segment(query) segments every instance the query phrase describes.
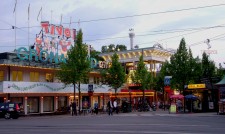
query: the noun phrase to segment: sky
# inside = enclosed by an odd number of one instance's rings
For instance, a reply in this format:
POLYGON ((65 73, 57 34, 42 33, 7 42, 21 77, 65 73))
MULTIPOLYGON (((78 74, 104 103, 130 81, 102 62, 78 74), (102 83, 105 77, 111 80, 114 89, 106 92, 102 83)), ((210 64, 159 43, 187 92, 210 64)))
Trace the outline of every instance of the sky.
POLYGON ((17 4, 15 4, 15 0, 1 0, 0 5, 0 52, 9 52, 20 47, 27 47, 35 42, 35 38, 41 29, 40 25, 41 21, 48 21, 52 24, 57 25, 61 24, 65 27, 69 27, 77 30, 82 29, 83 35, 83 42, 89 44, 96 50, 101 51, 101 47, 104 45, 115 44, 115 45, 120 44, 126 45, 129 50, 130 48, 129 29, 134 29, 135 36, 134 39, 134 45, 138 45, 139 48, 152 47, 154 44, 159 43, 165 48, 170 49, 177 49, 182 38, 184 38, 188 48, 191 48, 194 57, 199 56, 201 59, 203 50, 211 51, 210 59, 215 61, 217 67, 220 62, 224 68, 225 66, 225 13, 225 0, 152 0, 35 0, 17 0, 17 4), (29 20, 28 19, 28 9, 30 3, 29 20), (18 29, 12 29, 12 26, 16 26, 18 29), (42 11, 39 15, 39 13, 42 7, 42 11), (209 45, 207 43, 207 38, 208 40, 209 45))

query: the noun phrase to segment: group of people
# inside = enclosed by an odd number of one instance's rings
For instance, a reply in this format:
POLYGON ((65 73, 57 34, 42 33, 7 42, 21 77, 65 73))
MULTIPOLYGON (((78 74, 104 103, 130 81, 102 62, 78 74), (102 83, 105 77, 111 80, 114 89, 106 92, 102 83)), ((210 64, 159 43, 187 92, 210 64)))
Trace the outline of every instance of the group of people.
MULTIPOLYGON (((109 115, 113 115, 113 113, 114 111, 117 115, 119 111, 118 106, 117 99, 114 99, 114 101, 110 100, 109 100, 107 104, 108 112, 109 115)), ((76 103, 74 102, 73 101, 70 105, 72 117, 74 115, 77 115, 76 107, 76 103)), ((97 116, 98 112, 98 106, 99 108, 97 101, 94 103, 94 108, 92 112, 96 114, 97 116)))
POLYGON ((114 99, 113 103, 112 100, 109 100, 107 104, 108 111, 108 115, 113 115, 113 112, 116 112, 118 115, 119 109, 118 108, 117 99, 114 99))
POLYGON ((73 117, 74 114, 75 115, 77 116, 76 104, 77 103, 73 102, 70 104, 70 109, 73 117))

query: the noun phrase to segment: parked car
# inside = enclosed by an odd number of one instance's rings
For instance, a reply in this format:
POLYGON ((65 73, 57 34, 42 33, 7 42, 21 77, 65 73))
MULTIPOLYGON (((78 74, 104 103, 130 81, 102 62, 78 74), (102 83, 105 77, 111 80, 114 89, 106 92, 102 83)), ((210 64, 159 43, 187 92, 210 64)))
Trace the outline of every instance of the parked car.
POLYGON ((12 118, 15 119, 19 118, 20 114, 20 109, 18 104, 16 103, 10 102, 6 102, 8 103, 0 103, 0 117, 5 117, 3 118, 8 119, 12 118))

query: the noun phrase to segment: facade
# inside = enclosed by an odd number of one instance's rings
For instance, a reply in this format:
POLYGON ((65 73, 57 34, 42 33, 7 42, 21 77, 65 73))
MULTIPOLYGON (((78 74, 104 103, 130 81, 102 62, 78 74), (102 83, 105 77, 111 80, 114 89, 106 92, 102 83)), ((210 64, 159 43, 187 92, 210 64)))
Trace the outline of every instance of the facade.
MULTIPOLYGON (((1 53, 0 56, 0 102, 8 101, 8 100, 19 103, 24 110, 24 114, 45 113, 54 112, 58 110, 69 106, 74 99, 73 92, 73 86, 69 85, 66 86, 58 80, 55 76, 56 71, 58 70, 58 66, 53 64, 48 64, 41 62, 22 60, 18 59, 17 54, 14 52, 10 53, 1 53)), ((86 108, 86 102, 92 102, 89 106, 93 106, 95 101, 98 101, 100 107, 103 107, 105 98, 105 102, 111 93, 108 86, 104 85, 99 85, 99 74, 95 72, 91 72, 89 75, 89 84, 81 84, 81 93, 82 97, 80 102, 81 108, 86 108), (88 94, 88 86, 90 83, 93 85, 94 95, 90 97, 88 94)), ((78 94, 75 96, 78 105, 78 94)))
MULTIPOLYGON (((19 103, 24 110, 25 115, 30 114, 41 114, 54 112, 61 109, 68 108, 69 104, 74 101, 73 90, 73 85, 65 85, 58 80, 55 76, 56 72, 59 68, 58 64, 54 63, 44 62, 40 61, 40 58, 37 62, 33 59, 30 60, 24 59, 26 53, 28 55, 31 53, 28 51, 19 52, 21 53, 15 52, 0 53, 0 103, 8 100, 19 103)), ((100 73, 96 71, 92 71, 89 75, 89 82, 86 84, 81 84, 81 94, 80 103, 81 109, 85 109, 93 107, 94 103, 98 102, 100 108, 106 108, 106 104, 109 99, 113 99, 115 97, 114 90, 106 85, 101 85, 100 80, 101 78, 100 73), (94 94, 90 96, 88 92, 88 88, 90 84, 93 85, 94 94)), ((135 62, 137 62, 141 51, 145 54, 146 63, 151 63, 148 65, 149 69, 152 73, 156 74, 157 72, 156 63, 163 63, 171 54, 170 52, 157 48, 148 48, 136 50, 130 50, 118 53, 120 58, 120 62, 124 63, 127 74, 132 71, 135 67, 135 62)), ((142 95, 142 92, 136 88, 134 88, 138 85, 134 85, 128 81, 126 84, 118 90, 119 105, 121 104, 122 100, 126 99, 131 101, 134 107, 138 102, 142 95)), ((150 101, 155 101, 155 90, 147 90, 146 95, 150 101)), ((110 56, 113 54, 111 53, 106 54, 100 54, 105 60, 105 62, 110 63, 110 56)), ((76 89, 76 95, 75 97, 78 105, 78 92, 76 89)), ((99 65, 99 67, 105 67, 99 65)), ((35 56, 31 57, 34 58, 35 56)))
MULTIPOLYGON (((142 93, 139 89, 139 86, 132 83, 131 76, 132 72, 136 69, 137 65, 138 60, 139 62, 139 57, 142 55, 147 68, 150 73, 155 77, 160 70, 163 63, 170 58, 170 57, 175 51, 171 49, 164 49, 160 44, 156 44, 152 47, 144 48, 127 50, 125 51, 119 51, 115 53, 117 53, 119 58, 119 62, 121 63, 125 70, 125 71, 128 76, 127 82, 122 89, 121 92, 128 96, 131 95, 130 99, 130 103, 135 107, 142 97, 142 93)), ((149 89, 145 91, 145 95, 150 103, 154 102, 158 102, 158 96, 156 92, 152 89, 149 89)), ((106 68, 110 66, 111 61, 111 57, 114 53, 115 52, 112 52, 108 53, 103 53, 98 56, 102 57, 105 60, 102 66, 106 68)))

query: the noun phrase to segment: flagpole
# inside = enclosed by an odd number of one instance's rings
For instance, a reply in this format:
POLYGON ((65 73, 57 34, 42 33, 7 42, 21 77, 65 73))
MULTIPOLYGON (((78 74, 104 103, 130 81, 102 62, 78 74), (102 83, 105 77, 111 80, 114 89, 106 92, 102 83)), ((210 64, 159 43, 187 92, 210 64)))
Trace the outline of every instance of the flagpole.
POLYGON ((28 50, 29 48, 29 30, 30 26, 29 21, 30 23, 29 19, 30 9, 30 5, 29 3, 28 10, 28 50))
POLYGON ((14 26, 15 32, 15 49, 13 50, 16 50, 16 27, 17 29, 16 24, 16 8, 17 0, 16 1, 14 10, 15 16, 15 28, 14 26))

